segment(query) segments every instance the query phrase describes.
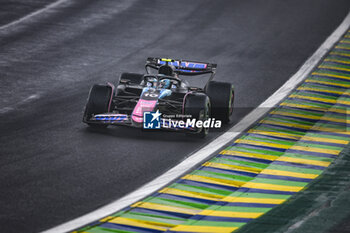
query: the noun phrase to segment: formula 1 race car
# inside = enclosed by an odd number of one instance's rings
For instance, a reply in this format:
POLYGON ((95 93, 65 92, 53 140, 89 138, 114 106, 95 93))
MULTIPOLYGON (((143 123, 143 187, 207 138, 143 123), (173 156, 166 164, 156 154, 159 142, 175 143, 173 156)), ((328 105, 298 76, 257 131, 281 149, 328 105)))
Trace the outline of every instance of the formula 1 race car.
POLYGON ((109 125, 121 125, 149 129, 160 129, 186 132, 187 134, 205 137, 208 133, 210 127, 221 127, 221 123, 228 123, 233 112, 234 92, 234 86, 230 83, 224 82, 212 81, 215 75, 217 64, 172 59, 158 58, 148 58, 145 66, 146 70, 146 74, 127 73, 122 74, 119 81, 115 87, 111 82, 103 85, 96 84, 91 87, 83 117, 83 122, 92 127, 103 128, 109 125), (181 75, 185 76, 202 75, 210 73, 210 77, 204 88, 195 87, 189 86, 187 80, 178 78, 181 75), (158 71, 153 73, 150 71, 158 71))

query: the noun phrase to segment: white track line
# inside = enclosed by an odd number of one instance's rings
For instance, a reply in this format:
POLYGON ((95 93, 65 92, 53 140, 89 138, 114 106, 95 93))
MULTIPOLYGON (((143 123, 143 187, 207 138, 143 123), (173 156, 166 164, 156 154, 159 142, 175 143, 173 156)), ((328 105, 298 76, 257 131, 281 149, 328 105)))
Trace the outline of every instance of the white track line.
POLYGON ((196 152, 176 166, 152 181, 144 185, 133 192, 107 205, 85 215, 45 231, 41 233, 47 233, 68 232, 116 212, 149 195, 155 192, 197 165, 210 157, 214 153, 230 142, 231 142, 242 132, 246 130, 260 118, 264 115, 269 112, 270 108, 274 107, 288 95, 297 85, 301 83, 346 31, 350 24, 350 12, 342 23, 327 39, 321 46, 287 82, 257 108, 250 113, 228 131, 196 152))
POLYGON ((0 30, 3 30, 16 25, 23 22, 27 20, 48 10, 54 8, 59 5, 65 2, 69 1, 71 0, 59 0, 55 2, 50 4, 45 7, 31 13, 17 20, 13 21, 12 22, 7 24, 0 27, 0 30))

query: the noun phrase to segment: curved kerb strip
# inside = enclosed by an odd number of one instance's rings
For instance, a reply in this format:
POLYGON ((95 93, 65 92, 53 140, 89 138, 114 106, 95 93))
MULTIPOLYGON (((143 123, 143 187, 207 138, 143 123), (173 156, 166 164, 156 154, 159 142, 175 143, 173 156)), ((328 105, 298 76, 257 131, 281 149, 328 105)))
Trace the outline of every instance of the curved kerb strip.
POLYGON ((233 232, 253 219, 258 218, 272 208, 286 201, 295 193, 301 191, 327 168, 348 143, 350 139, 348 112, 350 105, 350 32, 345 33, 350 23, 350 14, 338 28, 290 80, 260 106, 231 129, 175 167, 153 181, 143 186, 134 192, 94 212, 44 232, 65 232, 73 230, 80 226, 86 225, 75 232, 95 233, 103 232, 233 232), (198 164, 238 136, 244 130, 250 129, 214 157, 192 172, 173 181, 177 177, 198 164), (163 189, 170 181, 174 182, 163 189), (327 53, 336 44, 332 51, 327 53))

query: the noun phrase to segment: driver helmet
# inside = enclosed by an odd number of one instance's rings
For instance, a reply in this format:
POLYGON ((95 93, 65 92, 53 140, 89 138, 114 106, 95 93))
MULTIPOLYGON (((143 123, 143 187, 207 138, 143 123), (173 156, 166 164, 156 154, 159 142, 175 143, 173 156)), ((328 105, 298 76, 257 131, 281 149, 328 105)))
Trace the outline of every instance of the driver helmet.
POLYGON ((162 79, 160 82, 159 87, 160 85, 160 88, 168 89, 170 87, 171 83, 172 82, 168 79, 162 79))
POLYGON ((160 66, 158 70, 158 74, 160 74, 168 76, 174 76, 175 72, 173 71, 175 71, 175 67, 171 65, 166 65, 168 64, 160 66))

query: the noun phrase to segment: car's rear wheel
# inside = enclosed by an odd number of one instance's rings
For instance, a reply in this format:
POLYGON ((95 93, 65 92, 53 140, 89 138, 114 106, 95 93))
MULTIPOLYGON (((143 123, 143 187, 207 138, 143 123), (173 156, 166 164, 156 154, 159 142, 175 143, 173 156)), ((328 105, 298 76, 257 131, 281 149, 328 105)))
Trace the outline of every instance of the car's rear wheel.
MULTIPOLYGON (((204 121, 210 118, 210 100, 207 95, 200 93, 196 93, 198 94, 188 94, 185 100, 184 113, 187 115, 192 115, 191 119, 194 119, 204 121)), ((201 127, 196 130, 196 132, 192 133, 187 133, 188 136, 196 136, 202 138, 206 137, 207 136, 209 132, 209 128, 205 127, 201 127)))
POLYGON ((89 119, 94 115, 109 112, 111 108, 112 100, 114 93, 113 87, 108 85, 98 85, 96 84, 91 87, 87 103, 85 109, 83 118, 83 122, 87 123, 90 126, 96 128, 105 128, 109 125, 105 124, 97 123, 93 123, 89 122, 89 119))
POLYGON ((210 81, 206 87, 205 90, 206 94, 209 96, 211 103, 211 117, 220 120, 224 123, 228 123, 233 112, 234 100, 234 87, 231 83, 212 81, 210 81))

